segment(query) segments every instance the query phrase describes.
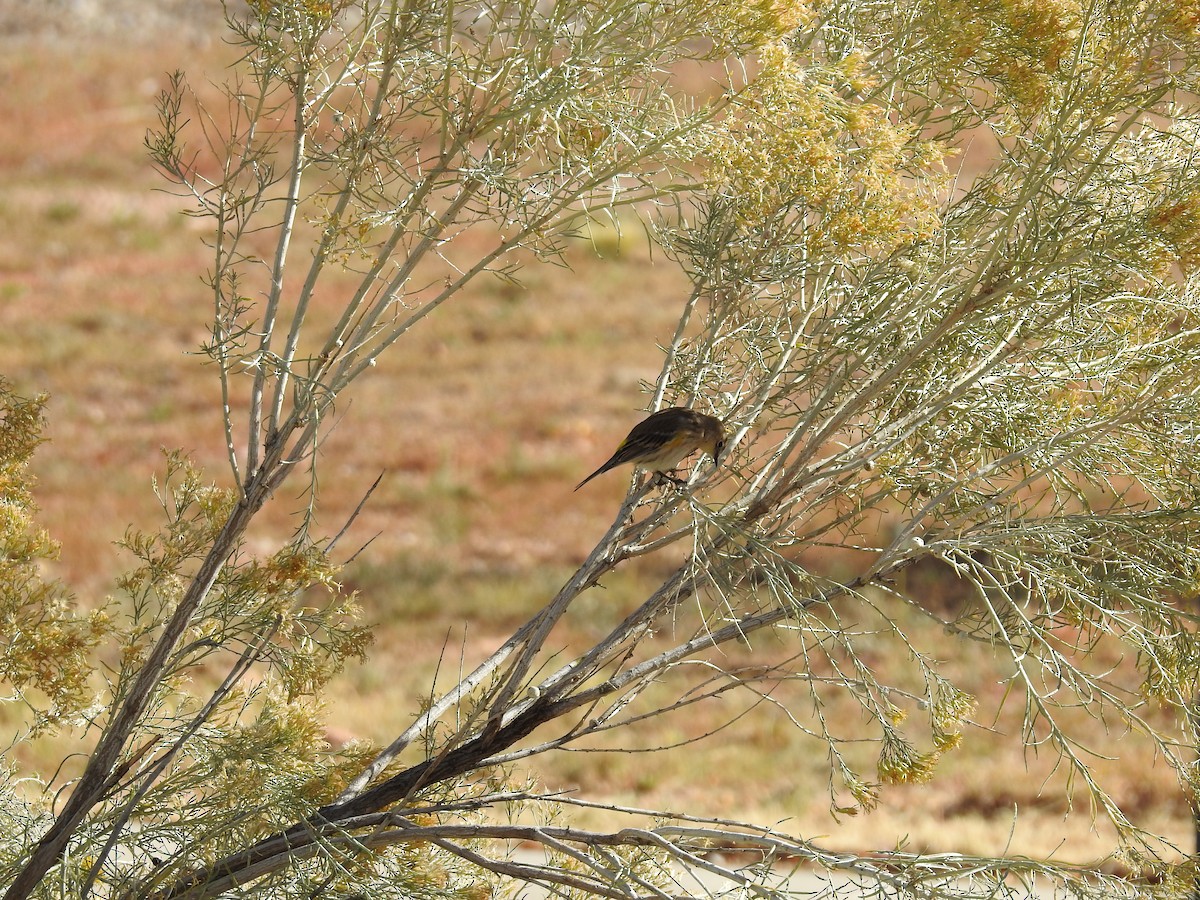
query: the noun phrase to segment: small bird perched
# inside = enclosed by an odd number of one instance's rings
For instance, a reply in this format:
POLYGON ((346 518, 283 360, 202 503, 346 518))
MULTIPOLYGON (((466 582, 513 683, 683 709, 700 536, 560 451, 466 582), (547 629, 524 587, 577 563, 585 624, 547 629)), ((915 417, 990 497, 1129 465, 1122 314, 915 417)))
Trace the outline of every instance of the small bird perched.
POLYGON ((619 465, 631 463, 638 467, 664 474, 673 469, 685 458, 698 450, 706 451, 717 464, 725 442, 725 437, 722 423, 714 417, 685 408, 671 407, 653 413, 634 427, 607 461, 577 485, 576 491, 590 480, 619 465))

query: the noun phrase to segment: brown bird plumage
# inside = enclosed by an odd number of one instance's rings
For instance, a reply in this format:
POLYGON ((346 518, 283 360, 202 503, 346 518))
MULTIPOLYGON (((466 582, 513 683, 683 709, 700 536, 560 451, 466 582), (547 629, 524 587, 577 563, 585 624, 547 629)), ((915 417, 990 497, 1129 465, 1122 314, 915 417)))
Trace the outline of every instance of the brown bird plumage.
POLYGON ((597 476, 619 465, 632 462, 637 467, 665 474, 675 468, 686 457, 699 450, 707 452, 717 463, 725 442, 725 437, 722 423, 714 417, 685 408, 671 407, 653 413, 634 427, 607 461, 577 485, 575 491, 597 476))

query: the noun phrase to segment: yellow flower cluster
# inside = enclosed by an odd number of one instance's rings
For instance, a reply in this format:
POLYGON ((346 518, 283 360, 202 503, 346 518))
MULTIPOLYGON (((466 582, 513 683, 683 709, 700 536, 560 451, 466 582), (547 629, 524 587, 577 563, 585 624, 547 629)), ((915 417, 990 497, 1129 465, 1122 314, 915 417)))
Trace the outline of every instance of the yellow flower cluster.
POLYGON ((4 625, 0 642, 0 678, 4 679, 35 712, 34 733, 76 713, 90 701, 88 682, 90 653, 111 629, 108 617, 101 609, 87 614, 77 612, 60 584, 43 580, 39 568, 44 561, 57 557, 58 547, 45 531, 35 525, 33 515, 36 509, 30 494, 31 479, 26 468, 39 441, 44 398, 26 399, 13 394, 0 380, 0 621, 4 625), (34 689, 45 697, 33 699, 26 689, 34 689))
POLYGON ((851 59, 835 70, 806 70, 783 43, 773 44, 761 51, 761 70, 742 98, 741 106, 718 127, 706 149, 709 185, 733 204, 739 224, 746 229, 788 227, 800 234, 809 251, 837 254, 894 248, 929 236, 938 226, 933 182, 940 183, 940 148, 917 138, 910 127, 891 122, 882 108, 848 98, 856 89, 869 83, 859 61, 851 59))
POLYGON ((883 784, 925 783, 932 778, 938 759, 938 753, 921 753, 893 729, 885 727, 880 755, 877 765, 877 769, 880 780, 883 784))
POLYGON ((705 36, 713 42, 718 53, 741 55, 754 48, 777 41, 812 22, 816 15, 808 4, 797 0, 741 0, 737 3, 725 0, 686 0, 675 13, 680 17, 689 17, 702 24, 705 36))
POLYGON ((973 712, 976 706, 975 699, 942 678, 935 678, 930 686, 930 711, 934 744, 937 752, 944 752, 955 748, 962 742, 962 727, 965 721, 973 712))
MULTIPOLYGON (((285 19, 293 18, 298 15, 312 19, 329 20, 335 13, 335 4, 330 0, 250 0, 249 5, 259 17, 264 18, 273 16, 285 19)), ((338 10, 346 5, 344 1, 337 4, 338 10)))
POLYGON ((1148 225, 1151 231, 1165 242, 1171 251, 1172 262, 1177 264, 1186 272, 1194 271, 1200 260, 1200 194, 1190 194, 1153 212, 1148 219, 1148 225))
POLYGON ((1064 62, 1077 43, 1083 16, 1080 4, 1074 0, 991 0, 985 3, 966 0, 944 0, 927 8, 924 29, 939 65, 939 78, 957 83, 965 76, 973 78, 981 75, 1007 92, 1015 103, 1023 107, 1041 107, 1048 98, 1051 78, 1064 62))
POLYGON ((1200 40, 1200 3, 1195 0, 1173 0, 1173 2, 1162 2, 1161 8, 1168 26, 1177 38, 1192 41, 1200 40))

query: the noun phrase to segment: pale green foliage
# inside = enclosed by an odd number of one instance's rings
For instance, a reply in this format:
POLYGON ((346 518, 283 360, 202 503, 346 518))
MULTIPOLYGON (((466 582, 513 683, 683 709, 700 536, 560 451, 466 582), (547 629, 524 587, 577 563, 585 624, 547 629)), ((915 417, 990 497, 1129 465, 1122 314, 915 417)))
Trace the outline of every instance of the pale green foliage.
MULTIPOLYGON (((353 624, 358 612, 353 597, 339 593, 335 569, 316 546, 288 544, 266 561, 245 557, 236 549, 231 564, 223 569, 192 622, 170 670, 182 673, 257 636, 271 634, 270 643, 261 652, 289 697, 314 696, 350 655, 361 657, 370 641, 367 628, 353 624), (333 600, 313 606, 311 596, 302 593, 316 586, 333 600)), ((129 534, 123 543, 142 563, 119 578, 119 585, 132 601, 131 632, 136 638, 125 644, 122 663, 129 676, 141 666, 145 648, 168 609, 176 603, 192 569, 213 544, 236 500, 231 493, 204 483, 197 471, 178 454, 168 455, 166 479, 158 492, 168 524, 159 534, 129 534)))
MULTIPOLYGON (((705 567, 720 547, 727 571, 711 584, 733 623, 759 622, 775 604, 801 604, 809 665, 841 673, 831 683, 813 681, 814 703, 833 690, 848 691, 878 724, 880 781, 924 780, 938 755, 963 740, 958 723, 972 706, 920 651, 920 635, 895 633, 894 647, 926 674, 934 754, 919 753, 897 727, 893 687, 879 684, 856 650, 854 633, 826 622, 851 623, 871 606, 885 618, 894 575, 922 557, 941 559, 977 589, 977 602, 948 627, 1012 656, 1012 693, 1026 705, 1026 741, 1055 748, 1135 855, 1156 843, 1130 823, 1089 772, 1089 757, 1071 733, 1068 711, 1079 707, 1149 737, 1188 783, 1193 736, 1163 723, 1146 698, 1190 711, 1197 690, 1194 595, 1200 582, 1200 515, 1200 282, 1195 281, 1199 42, 1170 4, 1151 15, 1141 4, 1014 3, 919 3, 899 17, 891 4, 843 3, 825 8, 826 21, 789 39, 765 64, 765 72, 791 71, 785 109, 824 94, 842 122, 860 121, 859 106, 890 141, 844 126, 835 130, 846 158, 832 152, 809 111, 788 119, 748 106, 741 134, 771 133, 777 154, 718 156, 712 184, 687 227, 668 229, 668 241, 695 279, 699 338, 676 343, 660 390, 712 404, 742 431, 729 476, 734 496, 704 525, 705 567), (986 130, 999 148, 979 176, 965 174, 930 207, 936 148, 967 147, 986 130), (851 582, 830 584, 796 563, 792 550, 818 544, 867 548, 873 561, 851 582), (1098 641, 1117 639, 1138 662, 1144 685, 1088 660, 1098 641), (863 227, 849 239, 838 213, 851 207, 863 227), (853 206, 831 199, 840 190, 853 191, 853 206), (864 190, 863 172, 885 189, 864 190)), ((844 758, 836 768, 849 796, 868 808, 876 798, 844 758)), ((836 756, 861 735, 822 719, 822 733, 836 756)))
MULTIPOLYGON (((338 790, 361 764, 361 751, 349 750, 337 758, 329 753, 315 696, 350 656, 362 656, 370 640, 369 630, 358 624, 354 597, 340 593, 333 568, 318 548, 291 544, 264 561, 243 557, 238 549, 211 588, 167 667, 121 765, 125 786, 94 810, 87 833, 78 836, 74 862, 61 873, 71 883, 115 889, 173 859, 194 860, 199 853, 223 853, 302 815, 308 807, 338 790), (107 841, 131 820, 138 824, 113 857, 107 841), (259 672, 249 685, 237 683, 253 664, 259 672), (212 675, 227 670, 232 674, 218 687, 212 675)), ((165 478, 157 490, 166 521, 158 534, 127 534, 123 544, 141 563, 119 579, 122 603, 110 603, 106 615, 73 620, 46 599, 56 595, 25 590, 22 595, 42 604, 25 628, 6 653, 6 678, 22 687, 21 677, 51 694, 60 707, 82 689, 92 668, 88 656, 101 636, 120 653, 105 659, 106 684, 92 683, 103 701, 128 694, 169 611, 177 605, 200 560, 211 550, 235 503, 232 493, 207 484, 184 458, 170 453, 165 478)), ((15 457, 9 471, 18 476, 37 433, 19 433, 38 424, 40 404, 13 402, 10 435, 15 457)), ((32 821, 43 814, 36 804, 15 807, 32 821)), ((9 850, 3 861, 10 875, 23 860, 9 850)), ((26 551, 45 537, 26 535, 26 551)), ((28 500, 14 480, 13 500, 28 500)), ((55 723, 63 714, 56 709, 43 725, 55 723)), ((9 839, 22 837, 10 828, 9 839)))
POLYGON ((1190 869, 1158 865, 1159 840, 1125 818, 1071 731, 1078 710, 1144 736, 1189 784, 1198 646, 1195 614, 1200 476, 1200 197, 1197 16, 1187 4, 991 2, 675 3, 597 2, 457 4, 257 0, 231 26, 245 54, 225 112, 194 106, 181 77, 161 99, 162 126, 147 139, 156 162, 212 228, 210 357, 222 382, 231 488, 216 489, 176 457, 159 492, 167 521, 161 533, 126 537, 140 564, 122 581, 130 616, 113 625, 125 648, 111 674, 113 758, 85 773, 70 801, 85 807, 52 857, 63 885, 210 896, 236 888, 278 897, 368 890, 372 896, 484 896, 498 874, 578 892, 661 896, 666 861, 705 868, 712 843, 735 841, 905 895, 996 897, 1017 892, 1009 879, 1055 878, 1078 897, 1117 897, 1123 886, 1097 871, 1021 861, 896 854, 884 865, 749 824, 622 809, 640 824, 609 834, 552 826, 544 812, 589 804, 509 785, 506 766, 736 692, 771 702, 830 759, 831 805, 839 814, 871 810, 885 784, 926 782, 944 754, 972 740, 975 705, 895 610, 915 605, 934 626, 1010 661, 1009 700, 1023 705, 1025 744, 1055 753, 1096 810, 1116 824, 1127 863, 1155 874, 1163 896, 1188 883, 1190 869), (685 491, 639 483, 596 549, 539 613, 369 762, 362 747, 334 759, 324 749, 314 695, 367 638, 307 515, 295 539, 265 560, 242 555, 252 516, 304 464, 316 504, 318 451, 339 395, 423 318, 482 274, 510 277, 530 259, 554 260, 593 217, 638 212, 694 282, 651 403, 689 403, 725 417, 732 439, 721 467, 702 466, 685 491), (610 633, 565 659, 552 631, 572 602, 622 561, 674 545, 684 562, 610 633), (896 579, 909 565, 936 558, 975 589, 973 603, 947 622, 896 579), (681 95, 668 71, 688 60, 729 76, 709 100, 681 95), (819 545, 857 549, 862 567, 841 579, 808 570, 801 553, 819 545), (881 648, 911 663, 908 685, 882 684, 869 661, 881 648), (502 858, 510 840, 534 840, 560 854, 546 867, 502 858), (960 152, 983 138, 994 151, 979 173, 954 170, 960 152), (771 695, 785 681, 809 692, 804 716, 771 695), (854 722, 824 714, 835 692, 862 708, 854 722), (1097 648, 1113 645, 1138 668, 1098 663, 1097 648), (332 325, 315 327, 314 301, 332 295, 332 325), (721 655, 731 643, 755 663, 733 667, 721 655))
POLYGON ((259 444, 274 434, 295 440, 299 452, 310 452, 335 397, 411 327, 482 273, 511 278, 521 258, 557 259, 567 240, 594 215, 613 217, 618 210, 659 200, 687 186, 686 168, 703 147, 701 128, 713 111, 671 91, 665 70, 681 60, 723 59, 784 35, 796 19, 785 5, 772 3, 600 3, 455 5, 342 0, 337 3, 262 2, 250 4, 254 15, 233 25, 245 50, 245 79, 232 94, 233 113, 206 126, 206 140, 221 165, 218 179, 205 176, 181 130, 188 119, 183 81, 162 98, 162 128, 147 139, 155 160, 196 202, 195 215, 211 218, 216 229, 212 337, 206 350, 218 364, 226 395, 247 388, 250 394, 249 450, 238 458, 240 423, 228 422, 230 462, 236 475, 255 467, 259 444), (325 269, 344 269, 361 278, 331 330, 306 336, 304 325, 325 269), (318 231, 310 260, 293 262, 298 282, 285 285, 284 267, 295 222, 302 219, 318 231), (265 269, 245 245, 264 218, 278 226, 275 265, 265 269), (484 226, 490 248, 482 252, 465 235, 484 226), (263 125, 275 117, 287 123, 273 132, 263 125), (272 201, 283 196, 282 217, 272 201))
MULTIPOLYGON (((364 652, 368 632, 355 623, 356 606, 337 590, 329 542, 315 539, 306 514, 294 539, 268 558, 252 559, 242 548, 251 519, 293 472, 309 465, 308 500, 316 504, 317 453, 340 394, 413 326, 480 274, 510 277, 520 259, 554 259, 591 218, 659 201, 683 190, 714 109, 675 92, 666 73, 674 63, 735 57, 786 34, 799 19, 786 5, 769 2, 443 4, 344 0, 255 0, 228 19, 244 57, 228 89, 228 109, 209 110, 198 104, 180 75, 160 100, 161 126, 146 137, 151 157, 211 228, 211 338, 204 348, 221 380, 231 487, 210 486, 182 457, 171 456, 158 494, 166 520, 158 533, 128 534, 123 544, 139 561, 119 582, 127 612, 112 625, 119 656, 108 663, 98 744, 42 850, 12 891, 22 897, 58 858, 61 881, 86 890, 165 886, 186 867, 236 850, 266 832, 301 818, 342 789, 356 753, 333 759, 325 751, 312 698, 347 658, 364 652), (332 323, 310 324, 314 300, 332 293, 339 308, 332 323), (488 251, 463 236, 481 227, 489 237, 488 251)), ((298 857, 270 890, 379 880, 393 869, 382 854, 374 865, 298 857)), ((424 848, 409 869, 449 870, 424 848)), ((429 892, 454 893, 449 875, 429 892)))

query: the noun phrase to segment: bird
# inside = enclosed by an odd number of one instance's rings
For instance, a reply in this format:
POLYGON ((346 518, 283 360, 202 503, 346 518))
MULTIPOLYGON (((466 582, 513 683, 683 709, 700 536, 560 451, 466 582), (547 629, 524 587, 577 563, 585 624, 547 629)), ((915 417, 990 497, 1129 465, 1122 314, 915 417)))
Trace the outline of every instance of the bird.
POLYGON ((724 429, 720 419, 684 407, 670 407, 655 412, 634 426, 609 459, 574 488, 575 492, 591 480, 617 466, 627 463, 671 477, 666 473, 672 470, 685 458, 698 450, 706 451, 717 464, 725 442, 724 429))

